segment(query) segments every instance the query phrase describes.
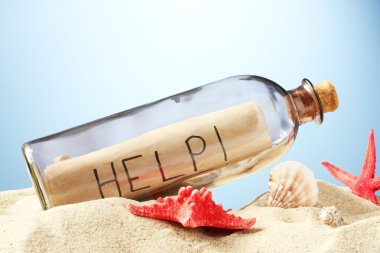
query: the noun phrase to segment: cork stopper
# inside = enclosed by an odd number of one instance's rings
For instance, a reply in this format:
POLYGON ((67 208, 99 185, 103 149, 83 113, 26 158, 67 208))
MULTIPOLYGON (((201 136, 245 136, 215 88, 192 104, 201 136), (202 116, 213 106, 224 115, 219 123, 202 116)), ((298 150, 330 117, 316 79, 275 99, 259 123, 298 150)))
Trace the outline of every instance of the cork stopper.
POLYGON ((315 85, 315 90, 317 93, 320 99, 323 108, 323 112, 325 113, 334 111, 338 108, 339 104, 338 96, 335 88, 333 84, 326 80, 315 85))

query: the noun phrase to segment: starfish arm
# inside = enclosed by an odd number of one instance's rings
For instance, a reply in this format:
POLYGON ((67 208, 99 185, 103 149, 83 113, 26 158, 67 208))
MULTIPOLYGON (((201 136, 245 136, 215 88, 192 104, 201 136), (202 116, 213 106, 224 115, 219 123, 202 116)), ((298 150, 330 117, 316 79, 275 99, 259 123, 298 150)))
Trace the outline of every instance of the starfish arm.
POLYGON ((380 177, 378 177, 374 179, 372 183, 372 188, 375 192, 376 191, 380 190, 380 177))
POLYGON ((373 193, 371 194, 365 198, 370 201, 376 205, 379 205, 377 198, 375 194, 376 193, 373 193))
POLYGON ((369 139, 366 152, 365 160, 362 168, 361 177, 366 178, 374 178, 375 174, 376 162, 376 151, 374 137, 374 133, 373 129, 371 129, 369 137, 369 139))
POLYGON ((351 188, 353 188, 357 179, 354 175, 352 175, 349 173, 340 169, 337 167, 327 162, 322 162, 322 165, 327 168, 332 175, 337 179, 346 185, 351 188))

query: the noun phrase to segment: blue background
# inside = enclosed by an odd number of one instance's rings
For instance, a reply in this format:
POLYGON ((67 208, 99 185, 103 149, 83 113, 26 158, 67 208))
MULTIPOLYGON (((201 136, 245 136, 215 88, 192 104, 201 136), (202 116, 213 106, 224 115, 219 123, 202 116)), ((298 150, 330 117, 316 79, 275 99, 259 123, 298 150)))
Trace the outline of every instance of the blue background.
MULTIPOLYGON (((204 0, 162 1, 36 1, 1 0, 0 8, 0 190, 23 188, 32 186, 21 153, 21 145, 25 142, 214 81, 233 75, 254 74, 266 77, 289 89, 298 86, 305 76, 315 83, 327 79, 334 83, 339 93, 341 105, 337 112, 328 114, 322 126, 310 123, 301 127, 292 150, 281 160, 298 160, 310 167, 318 178, 339 184, 319 163, 326 160, 355 174, 359 174, 362 166, 370 128, 380 137, 379 103, 380 93, 380 1, 208 1, 204 0)), ((213 190, 215 199, 230 208, 238 208, 267 189, 269 169, 213 190)))

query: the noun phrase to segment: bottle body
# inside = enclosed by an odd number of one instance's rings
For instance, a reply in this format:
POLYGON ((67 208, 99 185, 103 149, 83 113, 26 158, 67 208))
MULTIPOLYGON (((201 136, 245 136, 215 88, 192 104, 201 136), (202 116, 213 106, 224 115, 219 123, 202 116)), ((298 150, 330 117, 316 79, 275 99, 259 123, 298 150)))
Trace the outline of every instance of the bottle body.
POLYGON ((44 209, 60 205, 107 197, 125 197, 139 200, 168 195, 184 185, 191 185, 196 188, 217 186, 250 174, 266 167, 279 159, 291 146, 295 138, 299 124, 296 107, 292 96, 277 84, 267 79, 256 76, 235 76, 212 83, 145 105, 113 115, 46 137, 23 144, 23 150, 30 173, 44 209))

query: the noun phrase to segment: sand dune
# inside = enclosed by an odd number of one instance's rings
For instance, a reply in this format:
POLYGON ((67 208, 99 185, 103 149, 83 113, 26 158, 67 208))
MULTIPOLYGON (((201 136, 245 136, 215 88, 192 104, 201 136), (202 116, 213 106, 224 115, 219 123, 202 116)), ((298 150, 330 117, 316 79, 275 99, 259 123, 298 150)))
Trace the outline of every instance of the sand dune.
POLYGON ((344 188, 335 186, 323 181, 319 181, 318 186, 320 191, 318 204, 316 207, 288 209, 261 207, 265 200, 265 196, 236 213, 245 218, 256 217, 258 222, 250 229, 239 231, 205 228, 187 229, 176 223, 134 216, 126 211, 124 204, 135 201, 119 198, 113 198, 57 207, 43 212, 37 198, 32 189, 0 192, 0 252, 283 252, 380 252, 380 207, 351 194, 349 190, 344 188), (320 207, 334 205, 342 212, 345 222, 344 226, 336 228, 324 224, 318 218, 320 207))

